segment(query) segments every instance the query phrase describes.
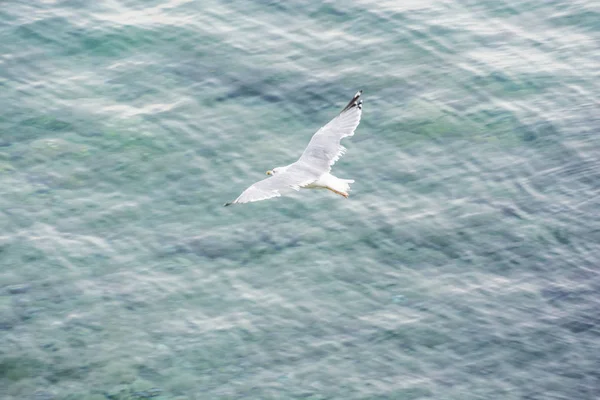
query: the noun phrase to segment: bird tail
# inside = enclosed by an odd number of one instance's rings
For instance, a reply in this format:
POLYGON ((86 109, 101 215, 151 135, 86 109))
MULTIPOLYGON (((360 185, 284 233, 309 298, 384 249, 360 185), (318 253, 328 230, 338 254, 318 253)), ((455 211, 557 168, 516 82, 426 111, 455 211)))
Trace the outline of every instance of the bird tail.
POLYGON ((346 193, 350 191, 350 184, 355 182, 354 180, 348 179, 343 179, 339 178, 339 184, 338 182, 339 187, 338 190, 346 193))

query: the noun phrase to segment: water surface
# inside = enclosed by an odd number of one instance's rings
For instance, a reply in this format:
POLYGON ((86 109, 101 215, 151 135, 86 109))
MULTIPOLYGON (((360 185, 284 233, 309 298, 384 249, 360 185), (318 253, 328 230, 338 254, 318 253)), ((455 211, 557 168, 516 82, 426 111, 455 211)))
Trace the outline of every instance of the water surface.
POLYGON ((596 399, 600 390, 600 246, 600 96, 600 9, 595 1, 328 1, 68 1, 4 2, 0 12, 0 395, 8 400, 195 399, 596 399), (295 161, 315 130, 331 119, 358 89, 364 89, 364 118, 333 173, 356 180, 349 200, 324 191, 304 191, 285 198, 236 207, 222 208, 269 169, 295 161))

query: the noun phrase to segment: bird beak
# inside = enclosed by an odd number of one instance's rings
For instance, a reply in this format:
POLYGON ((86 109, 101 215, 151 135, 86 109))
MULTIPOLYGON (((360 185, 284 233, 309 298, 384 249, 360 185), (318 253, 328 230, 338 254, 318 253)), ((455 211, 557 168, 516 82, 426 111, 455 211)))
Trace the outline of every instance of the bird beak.
POLYGON ((266 171, 266 175, 273 175, 273 174, 272 170, 268 170, 270 171, 266 171))

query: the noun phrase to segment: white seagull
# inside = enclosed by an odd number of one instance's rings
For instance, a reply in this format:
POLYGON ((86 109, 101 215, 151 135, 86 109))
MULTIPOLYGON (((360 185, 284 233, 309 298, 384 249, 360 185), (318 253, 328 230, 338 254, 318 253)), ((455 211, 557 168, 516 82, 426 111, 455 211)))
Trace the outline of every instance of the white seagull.
POLYGON ((224 204, 226 205, 253 202, 278 197, 290 190, 323 188, 328 189, 337 194, 347 198, 350 185, 354 180, 337 178, 330 173, 332 165, 344 154, 346 149, 339 144, 342 138, 353 136, 354 132, 360 121, 362 110, 361 90, 357 93, 343 110, 333 119, 315 133, 305 150, 297 161, 289 165, 275 168, 266 172, 270 177, 260 181, 247 188, 235 201, 224 204))

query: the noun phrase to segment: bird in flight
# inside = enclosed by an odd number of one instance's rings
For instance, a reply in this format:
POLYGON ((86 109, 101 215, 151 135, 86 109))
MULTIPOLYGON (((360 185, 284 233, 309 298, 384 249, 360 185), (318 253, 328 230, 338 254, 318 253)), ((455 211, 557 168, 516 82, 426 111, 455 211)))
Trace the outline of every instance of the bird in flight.
POLYGON ((266 173, 271 176, 248 187, 236 200, 224 204, 225 206, 258 201, 280 196, 292 190, 298 191, 300 188, 313 189, 323 188, 347 198, 350 185, 354 180, 338 178, 330 173, 332 165, 347 151, 340 143, 342 138, 353 136, 354 132, 360 121, 362 109, 361 91, 357 92, 345 108, 333 119, 314 134, 308 145, 298 160, 286 166, 274 168, 266 173))

